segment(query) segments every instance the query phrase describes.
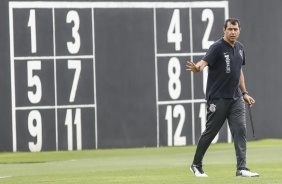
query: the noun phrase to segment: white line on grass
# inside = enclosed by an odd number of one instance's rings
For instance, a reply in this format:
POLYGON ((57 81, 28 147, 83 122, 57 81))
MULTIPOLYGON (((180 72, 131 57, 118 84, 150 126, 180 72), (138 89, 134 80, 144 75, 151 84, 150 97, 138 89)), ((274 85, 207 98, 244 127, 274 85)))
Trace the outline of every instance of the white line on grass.
POLYGON ((9 178, 13 177, 11 176, 0 176, 0 179, 9 178))

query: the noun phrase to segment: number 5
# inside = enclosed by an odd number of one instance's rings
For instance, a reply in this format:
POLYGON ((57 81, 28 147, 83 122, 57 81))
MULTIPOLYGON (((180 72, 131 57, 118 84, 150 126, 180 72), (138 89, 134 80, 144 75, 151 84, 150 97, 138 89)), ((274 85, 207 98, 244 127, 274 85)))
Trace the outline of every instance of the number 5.
POLYGON ((27 67, 28 87, 32 87, 34 86, 36 87, 36 91, 34 94, 33 91, 28 91, 28 97, 31 103, 36 103, 40 102, 42 95, 42 88, 40 79, 37 75, 33 75, 33 71, 36 70, 41 70, 41 61, 28 61, 27 63, 27 67))

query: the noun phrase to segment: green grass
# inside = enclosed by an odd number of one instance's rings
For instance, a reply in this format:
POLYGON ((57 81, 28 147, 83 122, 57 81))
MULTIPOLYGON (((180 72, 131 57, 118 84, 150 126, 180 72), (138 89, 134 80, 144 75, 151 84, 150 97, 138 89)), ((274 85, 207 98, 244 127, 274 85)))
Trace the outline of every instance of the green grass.
POLYGON ((248 167, 254 171, 259 173, 261 177, 253 178, 241 178, 235 177, 235 154, 232 144, 215 144, 210 147, 204 159, 204 170, 210 176, 207 178, 197 178, 193 176, 188 167, 192 160, 196 146, 176 147, 146 148, 126 149, 105 149, 101 150, 69 151, 30 153, 23 152, 11 153, 0 153, 0 179, 0 183, 18 183, 22 184, 26 183, 30 184, 47 183, 68 183, 121 184, 183 184, 198 184, 202 183, 213 184, 238 184, 256 184, 260 183, 271 184, 282 184, 282 140, 272 139, 248 142, 248 167), (4 176, 12 176, 8 178, 1 178, 4 176))

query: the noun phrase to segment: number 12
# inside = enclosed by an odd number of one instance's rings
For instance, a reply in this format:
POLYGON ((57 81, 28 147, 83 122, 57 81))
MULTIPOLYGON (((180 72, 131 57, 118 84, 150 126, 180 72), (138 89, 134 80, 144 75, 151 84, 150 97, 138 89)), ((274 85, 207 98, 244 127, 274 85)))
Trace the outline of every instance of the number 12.
POLYGON ((168 146, 181 146, 186 145, 186 136, 181 136, 181 133, 184 125, 185 119, 185 110, 183 106, 181 105, 176 105, 172 111, 172 106, 170 105, 168 106, 167 107, 166 115, 165 119, 166 119, 168 124, 167 128, 168 136, 168 146), (173 118, 178 118, 176 117, 180 117, 179 122, 176 129, 174 136, 173 135, 173 118))

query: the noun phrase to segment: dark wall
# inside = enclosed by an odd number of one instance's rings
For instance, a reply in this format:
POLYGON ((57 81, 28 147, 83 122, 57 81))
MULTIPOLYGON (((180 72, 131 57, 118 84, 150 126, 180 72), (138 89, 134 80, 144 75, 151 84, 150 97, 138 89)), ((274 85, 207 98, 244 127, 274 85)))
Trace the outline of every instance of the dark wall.
POLYGON ((12 136, 11 109, 11 84, 10 69, 10 65, 9 36, 9 32, 8 9, 8 1, 1 1, 0 4, 0 40, 0 49, 1 47, 0 56, 0 95, 1 93, 0 102, 0 142, 1 140, 0 146, 0 150, 12 150, 12 136))
MULTIPOLYGON (((64 4, 53 1, 43 1, 42 7, 32 7, 36 1, 29 4, 30 7, 13 7, 11 11, 13 18, 9 16, 9 8, 22 1, 0 1, 0 95, 0 151, 26 151, 71 150, 122 147, 171 146, 196 144, 201 133, 204 129, 205 115, 204 85, 205 81, 204 73, 191 74, 185 70, 186 60, 199 61, 207 50, 202 41, 205 33, 209 33, 204 43, 209 45, 211 41, 215 41, 223 35, 222 28, 226 13, 241 20, 241 34, 238 40, 244 44, 247 58, 244 68, 245 79, 248 91, 256 100, 256 104, 251 108, 257 138, 281 138, 280 105, 282 100, 279 96, 282 90, 280 83, 281 70, 279 45, 282 41, 281 0, 217 1, 199 1, 193 5, 189 0, 180 4, 176 1, 171 2, 170 7, 164 7, 164 3, 159 3, 157 7, 150 1, 135 1, 135 5, 127 5, 134 1, 120 2, 108 8, 106 3, 98 7, 91 4, 96 1, 86 1, 76 4, 81 7, 72 6, 73 1, 64 4), (32 44, 32 37, 36 38, 36 45, 32 44), (28 22, 34 17, 35 23, 28 22), (144 7, 144 2, 152 3, 144 7), (76 35, 75 25, 79 27, 76 35), (32 34, 32 27, 37 29, 32 34), (209 23, 213 26, 208 30, 209 23), (47 6, 44 2, 51 2, 47 6), (174 36, 175 40, 168 40, 174 36), (67 22, 68 15, 71 21, 67 22)), ((231 137, 225 124, 215 142, 231 142, 231 137)), ((248 138, 252 137, 249 115, 247 115, 248 138)))
POLYGON ((253 107, 253 118, 255 123, 256 133, 258 138, 264 138, 268 137, 273 138, 281 138, 281 131, 280 104, 282 104, 282 98, 278 95, 282 93, 281 80, 282 76, 281 71, 282 68, 280 56, 281 51, 279 47, 282 42, 282 38, 280 34, 282 31, 282 20, 281 22, 282 12, 277 8, 282 6, 282 2, 278 0, 272 1, 261 0, 257 1, 252 0, 250 1, 229 1, 230 17, 237 17, 241 20, 242 26, 242 30, 240 38, 246 49, 247 59, 247 63, 244 69, 247 86, 250 93, 256 99, 256 103, 253 107))

